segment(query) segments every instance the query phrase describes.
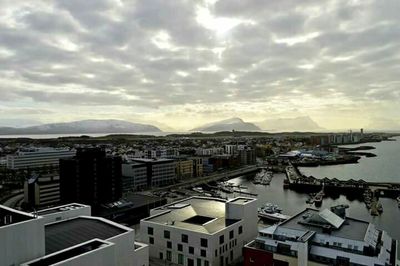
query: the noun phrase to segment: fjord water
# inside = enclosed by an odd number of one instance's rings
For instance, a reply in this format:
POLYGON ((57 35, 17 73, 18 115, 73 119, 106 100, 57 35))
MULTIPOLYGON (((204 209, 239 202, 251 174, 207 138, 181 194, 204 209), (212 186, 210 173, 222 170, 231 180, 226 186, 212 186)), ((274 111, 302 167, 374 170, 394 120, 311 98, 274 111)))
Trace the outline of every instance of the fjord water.
MULTIPOLYGON (((259 206, 269 202, 276 204, 283 209, 283 214, 294 215, 307 208, 313 208, 321 210, 340 204, 348 204, 347 215, 350 217, 367 221, 374 223, 379 228, 385 230, 394 238, 400 240, 400 208, 397 207, 396 199, 380 198, 384 212, 379 216, 371 216, 364 203, 357 200, 349 199, 342 195, 340 197, 336 198, 325 197, 323 201, 322 206, 318 208, 313 205, 307 204, 308 195, 295 192, 287 189, 283 189, 283 180, 286 178, 284 174, 275 174, 269 186, 259 185, 254 184, 244 176, 229 180, 231 182, 237 185, 242 185, 247 187, 244 191, 252 192, 257 194, 258 202, 259 206)), ((233 194, 228 194, 227 197, 233 197, 240 196, 240 194, 237 193, 233 194)))
MULTIPOLYGON (((302 173, 306 175, 312 175, 318 178, 322 178, 326 177, 331 178, 337 178, 341 180, 356 179, 364 179, 365 181, 388 182, 400 182, 400 137, 395 137, 396 141, 385 141, 377 143, 367 143, 366 145, 375 147, 375 149, 366 151, 376 154, 378 157, 369 157, 371 158, 362 157, 357 164, 334 165, 330 166, 308 167, 301 167, 299 168, 302 173)), ((356 147, 361 145, 347 145, 343 147, 356 147)))
MULTIPOLYGON (((368 143, 367 145, 377 147, 369 152, 376 153, 377 157, 366 158, 362 158, 358 164, 316 167, 310 168, 301 168, 302 172, 307 175, 312 175, 319 178, 327 177, 331 178, 335 177, 344 180, 352 178, 357 179, 362 178, 369 181, 377 181, 400 182, 400 138, 396 138, 397 141, 392 141, 377 143, 368 143)), ((271 184, 267 186, 253 184, 250 180, 245 177, 240 177, 230 180, 233 184, 247 186, 245 190, 257 194, 258 202, 260 206, 267 202, 275 203, 282 208, 284 213, 290 215, 294 215, 307 208, 317 208, 313 205, 307 204, 308 195, 299 193, 289 190, 283 189, 283 180, 286 178, 284 174, 274 174, 271 184)), ((353 218, 365 220, 374 223, 378 228, 386 230, 390 235, 396 239, 400 240, 400 210, 395 199, 381 198, 380 200, 383 206, 383 213, 379 216, 371 216, 364 203, 356 199, 350 199, 342 195, 337 198, 324 197, 322 206, 316 209, 322 210, 339 204, 348 204, 347 215, 353 218)), ((227 196, 231 197, 240 195, 236 194, 227 196)))

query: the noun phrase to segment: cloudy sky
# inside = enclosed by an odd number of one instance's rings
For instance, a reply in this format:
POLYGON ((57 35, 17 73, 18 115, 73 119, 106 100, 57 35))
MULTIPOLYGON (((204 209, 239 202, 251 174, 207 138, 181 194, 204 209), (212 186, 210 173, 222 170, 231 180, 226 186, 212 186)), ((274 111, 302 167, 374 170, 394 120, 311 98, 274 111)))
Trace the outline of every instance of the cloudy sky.
POLYGON ((25 1, 1 0, 0 5, 0 123, 21 125, 89 119, 122 119, 134 122, 150 122, 160 125, 168 125, 178 130, 185 130, 206 122, 238 116, 247 121, 260 121, 265 119, 310 116, 322 127, 329 129, 360 128, 400 128, 400 15, 400 1, 396 0, 300 0, 263 1, 257 0, 83 0, 25 1))

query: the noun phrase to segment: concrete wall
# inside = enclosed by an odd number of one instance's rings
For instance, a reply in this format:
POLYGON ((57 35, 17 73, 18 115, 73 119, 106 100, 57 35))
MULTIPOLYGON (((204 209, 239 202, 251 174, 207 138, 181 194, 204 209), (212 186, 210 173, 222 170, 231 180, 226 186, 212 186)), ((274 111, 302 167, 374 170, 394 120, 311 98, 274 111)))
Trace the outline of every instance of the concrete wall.
POLYGON ((135 242, 135 245, 141 247, 136 247, 135 251, 134 252, 134 257, 133 266, 149 266, 149 246, 143 243, 135 242))
POLYGON ((0 265, 18 265, 22 263, 45 255, 44 220, 40 218, 37 218, 18 223, 8 225, 0 227, 0 265))
MULTIPOLYGON (((42 215, 45 224, 51 223, 63 220, 74 218, 81 216, 91 216, 91 207, 88 205, 81 205, 80 204, 81 208, 71 210, 61 211, 49 214, 42 215)), ((59 206, 55 208, 47 209, 48 210, 54 209, 58 209, 63 207, 67 207, 75 204, 69 204, 67 205, 59 206)), ((45 211, 45 210, 42 210, 42 212, 45 211)), ((39 214, 40 216, 40 211, 39 214)))

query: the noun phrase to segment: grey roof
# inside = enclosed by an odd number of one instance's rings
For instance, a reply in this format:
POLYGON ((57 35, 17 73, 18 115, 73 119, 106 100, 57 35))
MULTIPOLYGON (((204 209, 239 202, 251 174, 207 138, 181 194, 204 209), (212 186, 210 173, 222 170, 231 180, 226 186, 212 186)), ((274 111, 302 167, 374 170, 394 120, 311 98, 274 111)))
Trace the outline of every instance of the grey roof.
MULTIPOLYGON (((359 241, 363 241, 368 229, 369 223, 364 221, 359 220, 348 217, 347 216, 344 222, 340 228, 332 230, 330 235, 342 238, 355 240, 359 241)), ((282 223, 281 223, 279 227, 284 228, 305 231, 313 231, 317 233, 323 233, 323 228, 316 226, 309 225, 305 224, 301 224, 298 222, 304 222, 303 216, 307 214, 311 216, 311 215, 318 214, 318 210, 307 208, 307 209, 294 216, 290 219, 282 223)))
POLYGON ((234 219, 226 219, 225 214, 225 207, 226 201, 217 199, 207 198, 193 197, 156 209, 159 211, 165 210, 165 212, 161 214, 155 215, 143 220, 153 222, 160 224, 167 224, 174 227, 208 234, 212 234, 221 230, 239 221, 234 219), (204 216, 212 219, 206 223, 202 224, 188 222, 192 218, 196 216, 204 216))
POLYGON ((72 219, 51 224, 45 226, 45 239, 46 255, 59 251, 64 249, 96 238, 104 240, 108 239, 126 232, 128 231, 121 228, 97 219, 80 217, 78 218, 72 219))

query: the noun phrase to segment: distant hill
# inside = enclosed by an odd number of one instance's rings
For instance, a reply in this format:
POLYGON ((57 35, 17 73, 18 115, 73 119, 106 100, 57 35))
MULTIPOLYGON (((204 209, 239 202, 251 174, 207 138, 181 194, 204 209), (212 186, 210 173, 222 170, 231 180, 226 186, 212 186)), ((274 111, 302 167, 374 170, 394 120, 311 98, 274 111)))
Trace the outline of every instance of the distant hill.
POLYGON ((195 128, 189 131, 206 132, 230 131, 234 130, 239 131, 260 131, 261 129, 252 123, 244 122, 242 119, 238 118, 233 118, 225 120, 224 120, 211 123, 203 125, 203 126, 195 128))
POLYGON ((323 128, 321 127, 314 121, 309 117, 307 116, 302 116, 304 117, 289 118, 269 119, 259 122, 256 123, 257 125, 258 126, 264 130, 271 131, 314 131, 323 130, 323 128))
POLYGON ((136 123, 132 123, 127 121, 119 120, 83 120, 71 122, 47 124, 22 128, 4 127, 0 128, 0 135, 23 134, 72 134, 105 133, 143 133, 162 132, 159 128, 152 125, 136 123))

